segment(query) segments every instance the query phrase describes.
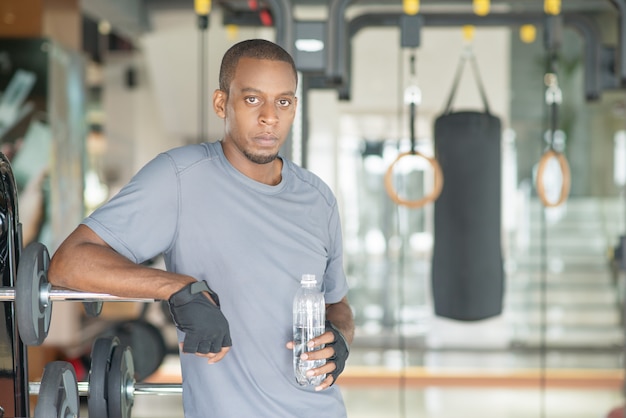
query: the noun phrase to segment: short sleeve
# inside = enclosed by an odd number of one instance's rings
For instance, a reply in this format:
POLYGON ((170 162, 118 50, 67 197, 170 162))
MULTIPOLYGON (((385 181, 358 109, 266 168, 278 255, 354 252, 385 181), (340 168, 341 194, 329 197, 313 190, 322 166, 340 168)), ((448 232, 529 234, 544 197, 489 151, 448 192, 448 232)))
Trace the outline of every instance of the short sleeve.
POLYGON ((136 263, 141 263, 166 251, 172 244, 175 237, 179 213, 179 186, 178 177, 174 163, 167 154, 160 154, 141 169, 119 193, 84 220, 83 224, 89 227, 115 250, 136 263))
POLYGON ((348 292, 348 286, 343 264, 343 249, 341 225, 336 203, 335 203, 330 214, 329 225, 330 244, 327 266, 324 278, 324 285, 325 299, 327 303, 338 303, 348 292))

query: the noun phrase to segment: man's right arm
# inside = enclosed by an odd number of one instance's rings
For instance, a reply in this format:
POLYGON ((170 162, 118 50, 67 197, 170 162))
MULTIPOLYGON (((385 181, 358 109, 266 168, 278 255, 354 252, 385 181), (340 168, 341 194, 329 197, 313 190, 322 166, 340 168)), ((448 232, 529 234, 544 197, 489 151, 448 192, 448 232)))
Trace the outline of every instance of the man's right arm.
POLYGON ((54 254, 51 260, 48 272, 48 278, 51 284, 70 289, 100 293, 105 293, 128 298, 145 298, 165 300, 188 284, 196 281, 193 277, 182 275, 161 270, 134 263, 115 251, 93 231, 85 225, 79 225, 67 238, 54 254))
POLYGON ((232 345, 228 323, 210 295, 208 289, 195 292, 187 285, 198 282, 193 277, 164 271, 134 263, 115 251, 92 230, 84 225, 79 225, 66 239, 52 257, 48 271, 49 282, 56 286, 82 291, 109 294, 122 297, 167 300, 178 328, 186 334, 184 342, 181 346, 184 352, 192 353, 208 358, 209 363, 219 362, 226 354, 232 345))

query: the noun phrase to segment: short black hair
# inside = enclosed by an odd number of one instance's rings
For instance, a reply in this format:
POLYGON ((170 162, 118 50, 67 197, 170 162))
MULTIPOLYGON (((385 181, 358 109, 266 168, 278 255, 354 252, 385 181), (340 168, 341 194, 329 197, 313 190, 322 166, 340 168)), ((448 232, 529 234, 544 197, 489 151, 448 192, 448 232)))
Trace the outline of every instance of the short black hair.
POLYGON ((297 83, 297 70, 292 56, 284 49, 280 46, 270 41, 262 39, 251 39, 242 41, 230 47, 224 54, 220 68, 219 81, 219 89, 228 93, 230 85, 235 73, 240 58, 244 57, 277 61, 282 61, 291 65, 294 73, 294 77, 297 83))

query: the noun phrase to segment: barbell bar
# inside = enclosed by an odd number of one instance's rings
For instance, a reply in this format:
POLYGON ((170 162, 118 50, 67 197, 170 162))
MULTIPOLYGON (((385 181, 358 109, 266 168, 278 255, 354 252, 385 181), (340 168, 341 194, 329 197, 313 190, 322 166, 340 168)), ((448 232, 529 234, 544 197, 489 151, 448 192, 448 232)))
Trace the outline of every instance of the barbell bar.
MULTIPOLYGON (((101 293, 97 293, 78 291, 53 286, 47 289, 42 289, 40 294, 42 300, 46 300, 50 302, 60 301, 83 302, 94 302, 101 301, 105 302, 109 301, 118 302, 154 302, 154 299, 138 298, 127 298, 101 293)), ((7 287, 0 287, 0 302, 7 301, 13 301, 17 299, 15 288, 7 287)))
MULTIPOLYGON (((141 395, 140 396, 152 395, 157 396, 182 395, 183 392, 181 384, 175 383, 145 383, 137 382, 132 387, 132 392, 133 396, 141 395)), ((84 397, 89 396, 89 382, 78 381, 77 384, 78 392, 79 396, 84 397)), ((29 382, 29 393, 32 395, 38 395, 41 391, 41 382, 29 382)))
POLYGON ((32 242, 21 253, 15 283, 15 288, 7 287, 0 287, 0 301, 14 301, 19 332, 22 340, 26 345, 41 345, 48 335, 52 311, 52 302, 57 301, 73 301, 83 302, 86 311, 92 316, 99 314, 103 301, 130 302, 154 302, 154 299, 120 297, 107 294, 84 292, 52 287, 48 281, 47 275, 50 258, 46 246, 38 242, 32 242))
MULTIPOLYGON (((135 396, 140 395, 173 395, 182 394, 182 385, 171 383, 136 383, 134 376, 134 362, 131 347, 120 345, 120 340, 114 336, 96 338, 92 348, 92 356, 88 382, 74 382, 75 392, 63 397, 71 399, 81 396, 88 396, 88 410, 90 418, 130 418, 135 396)), ((61 379, 47 377, 46 372, 41 382, 29 382, 29 394, 34 395, 39 395, 40 400, 56 396, 60 389, 67 389, 67 384, 65 388, 44 383, 45 380, 56 382, 61 379)))

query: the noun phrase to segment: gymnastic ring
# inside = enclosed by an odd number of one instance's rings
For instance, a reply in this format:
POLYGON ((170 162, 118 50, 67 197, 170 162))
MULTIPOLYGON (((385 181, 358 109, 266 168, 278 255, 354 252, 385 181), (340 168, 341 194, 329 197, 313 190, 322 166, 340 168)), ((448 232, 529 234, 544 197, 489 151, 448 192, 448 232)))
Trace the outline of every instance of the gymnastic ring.
POLYGON ((437 199, 442 191, 443 185, 443 174, 440 166, 436 159, 427 156, 419 152, 415 151, 416 152, 406 152, 399 154, 395 160, 388 168, 384 177, 384 182, 387 193, 393 202, 401 206, 406 206, 410 208, 419 208, 437 199), (409 200, 401 198, 394 188, 393 181, 393 167, 399 160, 408 155, 412 155, 421 157, 428 161, 432 167, 434 172, 434 185, 431 193, 418 200, 409 200))
POLYGON ((538 166, 536 184, 538 196, 545 207, 555 207, 560 205, 565 202, 569 194, 571 182, 571 178, 570 169, 566 158, 563 153, 550 149, 543 154, 541 158, 538 166), (563 179, 562 181, 561 192, 558 200, 553 203, 548 201, 543 181, 542 181, 544 172, 550 159, 551 158, 556 158, 560 166, 563 179))

